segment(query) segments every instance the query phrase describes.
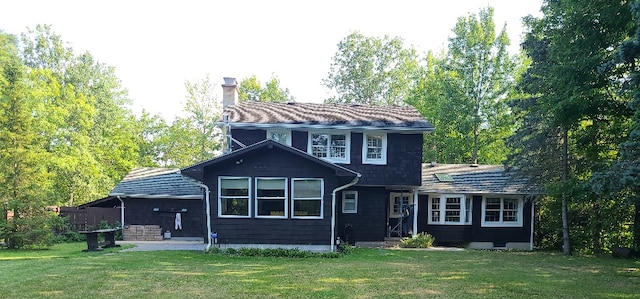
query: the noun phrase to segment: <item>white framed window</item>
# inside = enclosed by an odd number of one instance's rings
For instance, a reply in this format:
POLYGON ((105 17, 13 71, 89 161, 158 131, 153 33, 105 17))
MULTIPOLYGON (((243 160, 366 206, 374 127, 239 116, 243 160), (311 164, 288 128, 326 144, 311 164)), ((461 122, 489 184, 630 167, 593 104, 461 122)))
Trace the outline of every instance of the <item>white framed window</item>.
POLYGON ((362 158, 362 164, 372 164, 385 165, 387 162, 387 133, 363 133, 362 158))
POLYGON ((249 177, 219 177, 218 186, 218 217, 230 217, 246 218, 250 217, 251 204, 250 197, 251 183, 249 177))
POLYGON ((266 138, 269 139, 291 146, 291 131, 289 130, 267 130, 266 133, 266 138))
POLYGON ((337 163, 350 164, 350 133, 326 132, 309 132, 308 149, 308 153, 314 156, 332 162, 337 163))
POLYGON ((259 177, 255 179, 255 213, 257 218, 288 218, 287 199, 287 178, 263 178, 259 177))
POLYGON ((406 217, 411 205, 413 205, 413 194, 408 192, 403 192, 401 193, 390 193, 389 216, 389 218, 398 218, 404 213, 406 217))
POLYGON ((342 213, 357 213, 358 195, 357 191, 343 191, 342 196, 342 213))
POLYGON ((292 218, 319 219, 323 219, 323 208, 324 186, 323 179, 315 178, 292 178, 292 218))
POLYGON ((428 222, 430 224, 441 224, 464 225, 468 225, 472 223, 472 199, 460 194, 452 194, 450 195, 438 195, 430 196, 428 210, 429 215, 428 222))
POLYGON ((482 226, 493 227, 501 227, 505 226, 510 227, 523 227, 523 201, 521 198, 499 197, 484 197, 482 205, 482 226))

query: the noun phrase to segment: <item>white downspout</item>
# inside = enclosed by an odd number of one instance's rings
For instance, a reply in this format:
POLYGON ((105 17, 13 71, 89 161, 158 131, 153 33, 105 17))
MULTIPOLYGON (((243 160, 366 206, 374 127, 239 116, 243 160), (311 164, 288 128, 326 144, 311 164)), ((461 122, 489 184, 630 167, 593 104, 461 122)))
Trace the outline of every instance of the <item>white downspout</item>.
POLYGON ((413 197, 414 195, 413 206, 414 204, 413 211, 413 222, 412 237, 417 236, 418 232, 418 227, 417 229, 418 223, 418 197, 418 188, 415 188, 413 197))
POLYGON ((330 243, 331 248, 331 252, 335 252, 335 237, 336 215, 336 193, 340 191, 350 187, 356 184, 361 176, 362 175, 358 173, 356 177, 349 183, 345 185, 335 188, 332 192, 332 201, 331 224, 331 239, 330 243))
POLYGON ((121 228, 124 229, 125 224, 125 220, 124 215, 125 215, 124 211, 125 207, 124 202, 121 198, 120 196, 116 196, 121 203, 121 211, 120 215, 121 221, 121 228))
POLYGON ((212 244, 211 239, 211 226, 210 205, 210 191, 208 186, 202 183, 196 181, 194 183, 201 187, 205 189, 205 197, 206 211, 207 235, 207 241, 208 239, 207 245, 205 249, 207 251, 211 248, 212 244))
POLYGON ((530 250, 533 251, 534 247, 534 218, 535 214, 534 211, 535 207, 535 203, 533 199, 531 201, 531 225, 530 244, 530 250))

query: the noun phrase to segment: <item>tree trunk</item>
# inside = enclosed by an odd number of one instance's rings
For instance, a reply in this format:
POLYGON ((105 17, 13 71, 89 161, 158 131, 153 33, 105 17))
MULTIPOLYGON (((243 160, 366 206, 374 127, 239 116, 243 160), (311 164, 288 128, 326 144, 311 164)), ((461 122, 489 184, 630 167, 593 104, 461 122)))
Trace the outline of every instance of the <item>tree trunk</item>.
MULTIPOLYGON (((640 198, 636 198, 634 205, 634 216, 633 235, 633 239, 634 243, 633 246, 636 251, 636 252, 640 252, 640 198)), ((638 196, 640 195, 635 195, 638 196)))
POLYGON ((562 181, 563 185, 562 198, 562 224, 563 246, 563 251, 564 255, 571 255, 570 241, 567 205, 566 185, 568 177, 568 130, 563 127, 562 130, 563 136, 562 171, 562 181))

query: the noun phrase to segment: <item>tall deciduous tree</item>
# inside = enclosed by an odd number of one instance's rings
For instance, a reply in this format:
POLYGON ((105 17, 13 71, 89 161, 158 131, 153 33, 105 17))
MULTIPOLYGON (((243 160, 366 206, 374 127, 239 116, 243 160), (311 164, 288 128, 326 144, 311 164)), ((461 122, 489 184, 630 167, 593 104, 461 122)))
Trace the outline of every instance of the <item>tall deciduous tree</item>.
POLYGON ((290 95, 289 89, 280 87, 280 81, 276 76, 272 76, 270 80, 263 86, 256 76, 253 76, 242 80, 239 84, 239 99, 244 100, 266 102, 291 102, 296 99, 290 95))
POLYGON ((15 47, 15 41, 13 37, 0 32, 0 187, 0 211, 2 215, 0 221, 0 238, 4 238, 9 248, 18 248, 31 245, 47 245, 38 243, 46 238, 39 237, 50 235, 46 228, 39 219, 47 218, 44 209, 47 203, 47 172, 44 163, 45 159, 38 134, 35 129, 32 114, 33 102, 29 101, 25 67, 21 62, 15 47), (31 240, 25 240, 24 236, 31 230, 31 240), (7 211, 11 211, 13 215, 12 219, 7 219, 7 211), (33 218, 39 221, 28 221, 33 218), (42 181, 34 180, 41 177, 42 181))
POLYGON ((323 85, 337 94, 325 101, 329 103, 355 103, 377 105, 403 105, 411 87, 415 73, 418 68, 416 51, 411 47, 405 48, 403 40, 399 37, 392 37, 386 36, 382 38, 365 36, 356 32, 349 35, 338 43, 338 52, 333 56, 330 71, 327 78, 323 80, 323 85))
POLYGON ((195 161, 202 161, 214 157, 216 152, 220 149, 220 130, 216 128, 215 123, 219 118, 221 111, 216 95, 218 88, 212 82, 207 74, 201 81, 187 82, 185 84, 187 95, 187 99, 184 110, 188 114, 185 120, 197 133, 195 137, 196 143, 196 151, 194 157, 195 161))
POLYGON ((459 18, 453 30, 454 36, 449 39, 448 50, 438 55, 429 53, 419 78, 407 102, 415 107, 428 119, 433 122, 436 129, 434 133, 425 139, 424 159, 447 163, 502 163, 509 151, 503 140, 513 132, 513 118, 507 103, 514 88, 518 70, 517 66, 523 65, 523 61, 509 54, 506 49, 509 44, 505 26, 497 35, 493 19, 493 9, 489 7, 480 11, 477 15, 472 14, 459 18))
MULTIPOLYGON (((497 35, 493 19, 494 10, 491 6, 482 10, 477 14, 459 18, 453 30, 454 36, 449 41, 447 60, 447 69, 453 72, 452 82, 461 89, 463 97, 461 101, 468 105, 472 113, 468 116, 472 119, 472 137, 473 135, 471 158, 472 163, 478 163, 478 151, 481 145, 488 147, 491 144, 500 143, 510 132, 499 125, 507 123, 510 115, 505 99, 515 82, 514 72, 515 68, 514 60, 507 51, 507 47, 510 43, 506 30, 506 24, 497 35)), ((494 151, 500 149, 494 148, 486 148, 494 151)), ((504 156, 506 152, 503 146, 502 151, 504 156)))

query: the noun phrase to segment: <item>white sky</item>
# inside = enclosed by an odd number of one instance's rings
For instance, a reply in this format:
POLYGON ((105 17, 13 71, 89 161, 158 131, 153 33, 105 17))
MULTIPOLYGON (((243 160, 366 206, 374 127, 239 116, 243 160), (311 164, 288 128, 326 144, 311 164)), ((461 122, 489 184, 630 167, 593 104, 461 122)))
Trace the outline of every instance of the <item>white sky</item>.
POLYGON ((330 0, 316 1, 246 0, 210 1, 150 1, 112 0, 108 1, 64 0, 21 0, 2 3, 0 7, 0 30, 17 35, 39 24, 48 24, 78 53, 88 51, 100 62, 115 67, 118 76, 133 102, 132 110, 137 113, 143 109, 171 120, 182 108, 186 94, 184 86, 185 81, 197 81, 209 74, 212 80, 221 84, 225 76, 241 79, 255 75, 264 84, 274 73, 280 80, 280 86, 288 89, 298 102, 321 102, 329 94, 320 81, 328 75, 332 56, 336 53, 338 42, 355 30, 365 35, 381 37, 385 35, 402 37, 407 45, 413 45, 420 53, 444 49, 458 17, 478 12, 480 8, 491 4, 495 9, 494 21, 498 30, 506 23, 513 50, 517 51, 522 31, 521 18, 529 14, 539 16, 542 0, 494 0, 382 1, 330 0))

